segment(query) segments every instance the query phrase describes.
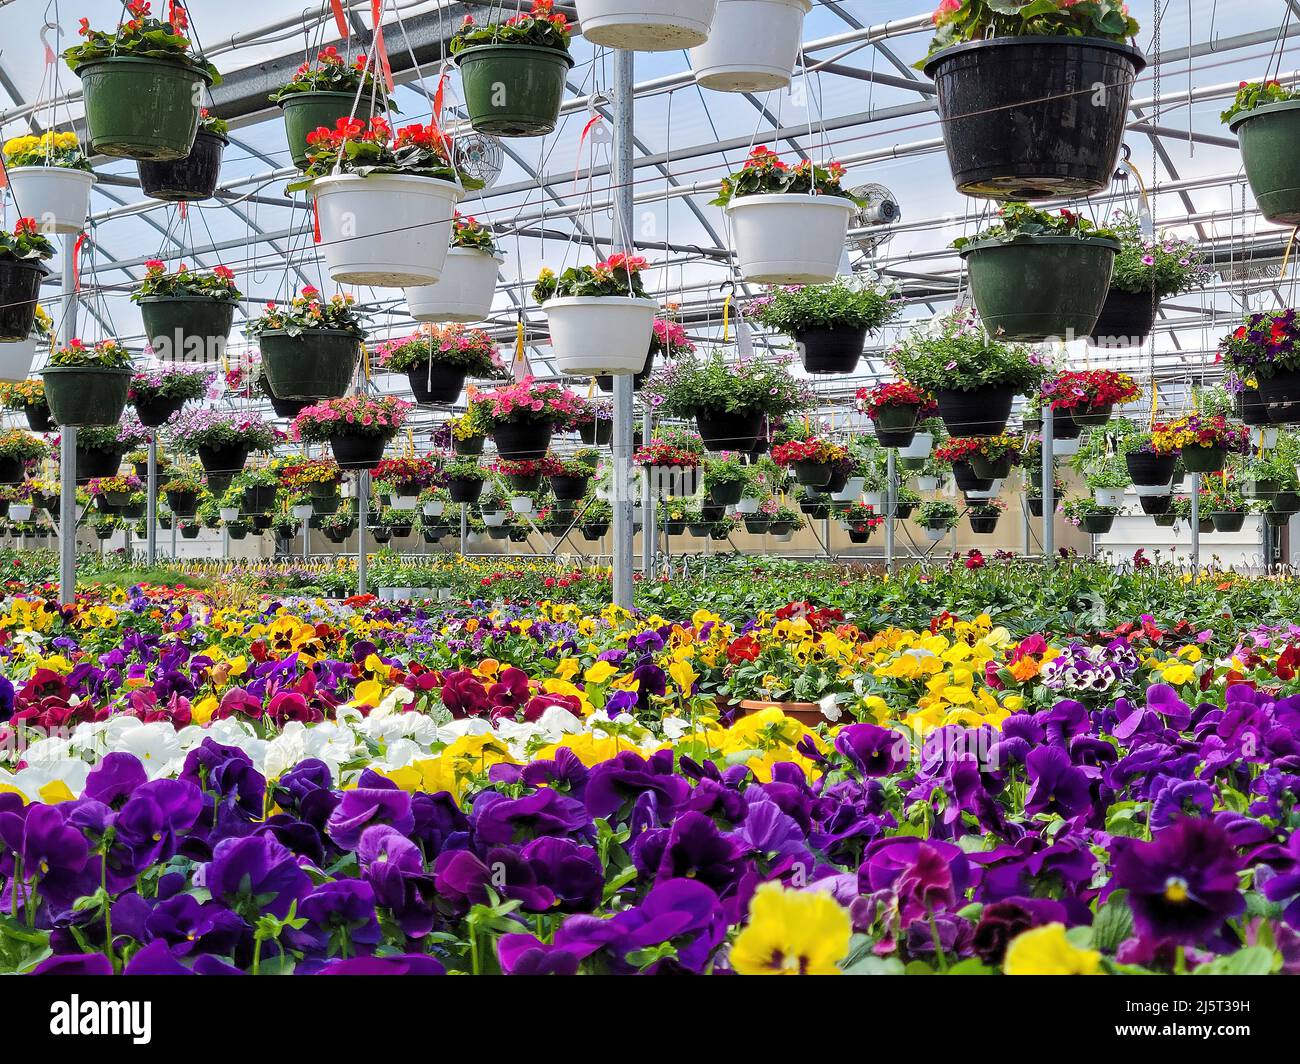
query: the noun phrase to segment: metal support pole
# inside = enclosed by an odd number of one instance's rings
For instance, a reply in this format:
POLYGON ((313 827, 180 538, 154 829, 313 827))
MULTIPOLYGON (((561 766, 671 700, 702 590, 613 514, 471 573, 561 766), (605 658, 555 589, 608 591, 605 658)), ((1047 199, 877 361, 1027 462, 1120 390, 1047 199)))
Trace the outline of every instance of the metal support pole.
POLYGON ((1199 575, 1200 563, 1200 505, 1201 473, 1191 473, 1191 532, 1192 578, 1194 583, 1199 575))
POLYGON ((371 475, 369 469, 363 469, 358 476, 358 520, 357 595, 367 594, 367 555, 370 489, 370 481, 371 475))
POLYGON ((146 533, 146 553, 148 566, 153 567, 156 563, 157 501, 158 485, 157 450, 156 434, 149 442, 148 449, 146 533))
POLYGON ((885 503, 886 510, 885 529, 885 545, 887 570, 891 575, 895 570, 895 517, 897 506, 898 489, 897 476, 897 450, 889 447, 887 455, 887 479, 885 503))
POLYGON ((468 527, 468 522, 467 505, 463 503, 460 506, 459 539, 460 545, 459 549, 462 557, 467 553, 468 527))
MULTIPOLYGON (((71 605, 75 598, 76 562, 76 535, 78 520, 75 489, 76 485, 76 447, 77 429, 73 427, 62 427, 60 462, 60 519, 59 526, 60 578, 60 604, 71 605)), ((75 237, 65 234, 62 244, 62 321, 59 335, 65 345, 77 336, 79 302, 75 293, 75 237)))
POLYGON ((1044 559, 1048 564, 1053 564, 1055 555, 1054 536, 1054 514, 1056 503, 1054 494, 1053 411, 1050 402, 1045 402, 1042 409, 1042 446, 1041 491, 1043 502, 1043 524, 1042 547, 1044 559))
MULTIPOLYGON (((613 604, 630 609, 633 604, 633 501, 632 497, 633 379, 629 374, 614 377, 614 426, 612 443, 614 457, 613 532, 613 604)), ((634 199, 633 85, 634 53, 626 50, 615 50, 615 66, 613 172, 613 198, 615 206, 614 244, 629 244, 633 227, 634 199)), ((630 254, 632 248, 625 245, 624 250, 630 254)), ((648 526, 644 537, 649 538, 648 526)))
MULTIPOLYGON (((648 474, 642 483, 641 496, 643 511, 642 547, 642 571, 645 578, 649 579, 655 575, 655 562, 659 539, 656 509, 656 496, 648 474)), ((643 439, 646 444, 650 443, 652 430, 652 416, 647 409, 643 415, 643 439)))

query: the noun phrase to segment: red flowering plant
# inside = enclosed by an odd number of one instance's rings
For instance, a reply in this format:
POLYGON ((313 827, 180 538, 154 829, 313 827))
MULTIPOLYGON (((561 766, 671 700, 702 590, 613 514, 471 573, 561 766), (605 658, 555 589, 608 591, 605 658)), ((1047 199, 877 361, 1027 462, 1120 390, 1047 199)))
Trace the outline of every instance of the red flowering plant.
POLYGON ((192 270, 182 262, 175 271, 168 272, 165 263, 157 258, 144 262, 146 273, 140 284, 131 292, 130 299, 135 302, 148 297, 184 296, 205 297, 224 302, 235 302, 241 298, 241 292, 234 283, 235 273, 223 264, 204 271, 192 270))
POLYGON ((504 21, 481 26, 468 14, 450 43, 450 52, 454 55, 468 48, 487 45, 528 45, 568 52, 572 28, 565 15, 554 11, 554 0, 535 0, 530 11, 517 13, 504 21))
POLYGON ((1153 436, 1153 442, 1158 446, 1162 446, 1166 452, 1196 447, 1220 449, 1235 453, 1248 453, 1250 448, 1250 431, 1246 426, 1230 422, 1221 415, 1208 416, 1197 414, 1192 414, 1177 419, 1165 425, 1159 426, 1153 436))
POLYGON ((385 117, 376 115, 366 122, 358 118, 340 117, 333 128, 321 126, 306 136, 309 163, 302 178, 285 187, 290 192, 308 189, 316 179, 336 173, 364 176, 372 174, 399 174, 419 176, 460 183, 467 191, 484 188, 483 180, 459 172, 453 167, 451 140, 434 124, 413 124, 394 130, 385 117))
POLYGON ((783 467, 803 464, 826 465, 845 460, 849 455, 847 448, 820 437, 811 437, 803 440, 792 440, 778 445, 772 448, 771 457, 776 464, 783 467))
MULTIPOLYGON (((1006 3, 1001 0, 942 0, 931 17, 936 30, 928 55, 960 43, 986 39, 1024 36, 1089 37, 1123 42, 1137 35, 1140 26, 1130 15, 1125 0, 1034 0, 1022 3, 1006 3)), ((923 60, 915 65, 920 69, 925 65, 923 60)))
POLYGON ((633 456, 632 463, 644 467, 660 467, 697 468, 701 463, 702 459, 699 453, 677 443, 656 439, 638 449, 633 456))
POLYGON ((29 217, 21 217, 15 223, 11 233, 0 229, 0 261, 27 261, 48 259, 55 254, 55 247, 40 231, 35 220, 29 217))
POLYGON ((1227 124, 1240 113, 1247 112, 1264 105, 1288 101, 1300 98, 1300 92, 1283 87, 1277 79, 1270 79, 1260 82, 1241 81, 1236 95, 1231 106, 1221 113, 1221 122, 1227 124))
POLYGON ((972 456, 981 454, 982 438, 950 437, 934 448, 933 456, 936 461, 946 464, 969 462, 972 456))
POLYGON ((495 254, 497 250, 491 230, 471 216, 466 217, 457 212, 454 218, 449 247, 480 251, 490 254, 495 254))
POLYGON ((353 435, 393 437, 405 424, 411 404, 390 396, 374 397, 358 395, 340 399, 332 399, 307 407, 298 414, 293 423, 293 437, 303 442, 327 442, 331 437, 353 435))
POLYGON ((1081 371, 1063 371, 1042 386, 1041 396, 1050 402, 1053 410, 1073 411, 1131 403, 1139 397, 1140 390, 1136 382, 1129 374, 1110 370, 1085 370, 1081 371))
POLYGON ((883 523, 884 518, 875 511, 874 507, 860 503, 854 503, 839 512, 840 519, 849 530, 857 532, 870 532, 883 523))
POLYGON ((693 353, 696 349, 695 344, 688 339, 685 328, 677 322, 663 318, 656 318, 654 322, 650 348, 652 354, 670 358, 680 354, 693 353))
POLYGON ((499 425, 526 423, 549 423, 566 427, 574 425, 584 409, 583 399, 558 384, 538 382, 529 376, 515 383, 480 394, 481 402, 478 409, 484 427, 489 430, 499 425))
POLYGON ((417 495, 425 488, 433 485, 437 472, 437 467, 427 458, 415 456, 406 456, 382 460, 372 471, 372 480, 393 486, 397 495, 417 495))
POLYGON ((874 419, 882 408, 914 407, 918 421, 937 413, 938 407, 931 395, 907 381, 896 381, 858 389, 855 394, 856 410, 874 419))
POLYGON ((125 7, 125 17, 111 33, 92 29, 87 18, 80 18, 78 33, 85 40, 63 51, 63 57, 70 69, 76 72, 80 66, 97 60, 120 57, 136 57, 188 63, 204 71, 214 86, 221 80, 218 70, 201 55, 190 51, 191 42, 187 36, 188 18, 185 7, 175 3, 170 4, 168 18, 164 20, 154 17, 151 12, 151 4, 145 0, 131 0, 125 7))
POLYGON ((538 460, 511 460, 499 458, 491 464, 491 470, 498 475, 510 479, 524 479, 562 475, 564 471, 564 464, 553 455, 549 454, 538 460))
MULTIPOLYGON (((268 98, 273 102, 279 103, 297 94, 315 92, 338 92, 349 93, 356 97, 360 88, 361 98, 368 101, 375 96, 373 74, 370 70, 366 53, 360 53, 350 61, 340 54, 335 46, 328 46, 321 50, 314 61, 306 61, 299 66, 290 80, 268 98)), ((391 110, 397 110, 396 104, 390 99, 381 104, 391 110)))
POLYGON ((722 179, 719 195, 711 201, 712 205, 724 206, 736 199, 751 195, 782 194, 815 194, 848 198, 861 205, 841 184, 845 171, 844 166, 834 161, 821 167, 808 160, 802 160, 793 167, 783 162, 778 154, 765 146, 758 146, 753 149, 740 171, 722 179))
POLYGON ((647 294, 640 274, 647 268, 647 260, 643 257, 618 253, 592 266, 571 267, 557 277, 551 270, 544 268, 540 273, 532 293, 534 301, 540 305, 551 299, 561 297, 593 297, 626 296, 644 298, 647 294))
POLYGON ((1222 355, 1227 366, 1243 379, 1269 379, 1281 372, 1300 372, 1300 320, 1295 309, 1287 308, 1281 311, 1251 314, 1233 333, 1221 341, 1222 355))

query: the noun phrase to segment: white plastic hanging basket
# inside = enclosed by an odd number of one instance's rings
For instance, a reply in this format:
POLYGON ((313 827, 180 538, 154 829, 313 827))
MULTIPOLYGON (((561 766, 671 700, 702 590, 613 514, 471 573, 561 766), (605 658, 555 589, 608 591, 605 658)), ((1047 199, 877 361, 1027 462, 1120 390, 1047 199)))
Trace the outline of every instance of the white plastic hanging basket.
POLYGON ((843 489, 832 494, 833 501, 852 501, 862 492, 865 485, 865 477, 850 477, 846 482, 843 489))
POLYGON ((1096 505, 1106 507, 1122 507, 1125 493, 1123 489, 1114 489, 1098 488, 1093 490, 1096 505))
POLYGON ((691 63, 697 84, 712 90, 731 92, 762 92, 789 87, 798 57, 804 18, 812 7, 810 0, 719 0, 709 39, 691 51, 691 63))
POLYGON ((735 512, 741 514, 752 514, 757 513, 761 505, 761 500, 757 498, 742 497, 735 506, 735 512))
POLYGON ((932 542, 938 542, 945 538, 948 534, 949 530, 945 528, 938 528, 926 527, 924 531, 926 539, 932 542))
POLYGON ((465 193, 458 183, 433 178, 398 174, 373 174, 365 177, 344 174, 319 178, 312 186, 319 215, 321 247, 332 280, 338 283, 390 287, 430 285, 439 282, 449 250, 449 240, 456 206, 465 193))
POLYGON ((222 521, 227 523, 237 521, 240 515, 240 510, 236 507, 222 507, 219 511, 219 515, 222 521))
POLYGON ((603 297, 561 297, 548 300, 543 306, 549 325, 553 364, 560 375, 625 375, 637 373, 644 369, 652 337, 657 304, 653 299, 622 296, 603 297))
POLYGON ((306 521, 313 515, 313 507, 309 504, 301 504, 293 506, 292 513, 294 518, 299 521, 306 521))
POLYGON ((1141 497, 1160 497, 1169 495, 1171 492, 1171 483, 1167 482, 1166 483, 1157 485, 1149 485, 1135 484, 1134 487, 1136 494, 1141 497))
POLYGON ((502 510, 498 511, 484 511, 482 514, 482 519, 485 526, 490 527, 500 527, 504 525, 507 515, 507 511, 502 510))
POLYGON ((418 502, 418 495, 394 495, 392 501, 392 508, 403 511, 414 510, 418 502))
POLYGON ((434 517, 441 516, 444 512, 446 503, 436 500, 423 504, 422 511, 425 516, 434 517))
POLYGON ((752 194, 735 198, 725 207, 731 221, 733 242, 741 274, 750 282, 768 284, 811 284, 829 282, 836 276, 844 247, 847 230, 854 203, 844 196, 797 194, 752 194))
POLYGON ((964 493, 967 498, 972 499, 989 499, 996 498, 1000 493, 1003 481, 999 479, 994 481, 990 488, 982 490, 971 490, 964 493))
POLYGON ((533 512, 533 501, 531 497, 525 496, 519 496, 510 498, 511 510, 517 514, 527 514, 533 512))
POLYGON ((939 478, 932 476, 919 476, 913 479, 918 492, 930 492, 937 491, 939 486, 939 478))
POLYGON ((37 347, 35 340, 30 339, 9 343, 0 343, 0 381, 18 382, 28 379, 36 355, 37 347))
POLYGON ((862 495, 862 504, 871 507, 878 513, 882 512, 884 493, 877 491, 867 492, 862 495))
POLYGON ((1081 437, 1076 437, 1072 439, 1054 439, 1052 445, 1054 457, 1066 457, 1075 455, 1079 451, 1082 441, 1081 437))
POLYGON ((16 205, 22 216, 34 218, 41 233, 71 234, 83 231, 88 217, 91 189, 97 179, 92 172, 57 166, 30 166, 8 169, 7 174, 16 205))
POLYGON ((407 288, 405 293, 410 316, 417 321, 475 323, 489 317, 495 295, 498 269, 504 260, 487 252, 466 248, 450 248, 439 280, 436 284, 407 288))
POLYGON ((575 0, 582 35, 592 44, 635 51, 667 51, 695 47, 707 41, 719 0, 575 0))
POLYGON ((924 459, 930 456, 933 446, 933 434, 928 432, 917 432, 914 437, 912 443, 907 446, 898 449, 898 458, 903 459, 924 459))

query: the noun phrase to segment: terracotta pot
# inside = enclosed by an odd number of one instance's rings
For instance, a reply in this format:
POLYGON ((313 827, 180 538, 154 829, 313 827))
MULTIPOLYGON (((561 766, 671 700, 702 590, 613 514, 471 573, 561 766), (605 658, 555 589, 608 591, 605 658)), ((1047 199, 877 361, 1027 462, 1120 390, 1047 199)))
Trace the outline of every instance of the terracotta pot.
POLYGON ((819 703, 797 702, 776 702, 753 699, 744 699, 739 702, 741 716, 749 716, 774 707, 780 709, 783 714, 796 720, 807 727, 814 728, 826 720, 819 703))

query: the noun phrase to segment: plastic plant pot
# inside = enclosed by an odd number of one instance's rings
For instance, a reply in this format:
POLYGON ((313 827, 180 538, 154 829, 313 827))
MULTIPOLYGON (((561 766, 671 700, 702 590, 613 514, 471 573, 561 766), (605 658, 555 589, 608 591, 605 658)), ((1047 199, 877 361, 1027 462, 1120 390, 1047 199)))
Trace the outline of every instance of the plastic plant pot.
MULTIPOLYGON (((654 358, 654 351, 649 351, 646 356, 644 364, 640 370, 633 374, 633 392, 639 392, 653 370, 654 358)), ((595 379, 599 389, 606 394, 611 394, 614 389, 615 376, 606 374, 598 374, 595 379)))
POLYGON ((979 477, 968 462, 954 462, 952 466, 953 476, 959 490, 964 492, 987 491, 992 487, 995 477, 979 477))
POLYGON ((1084 196, 1107 188, 1118 163, 1133 83, 1146 64, 1142 53, 1129 45, 1093 38, 1059 36, 1021 36, 972 41, 941 50, 929 58, 923 70, 935 83, 942 133, 955 186, 965 195, 1017 200, 1084 196), (1098 98, 1098 85, 1106 91, 1098 98))
POLYGON ((843 253, 849 220, 855 208, 852 201, 842 196, 785 193, 747 195, 732 199, 725 209, 730 219, 738 267, 748 281, 761 284, 814 284, 828 282, 836 276, 843 253))
POLYGON ((762 411, 744 411, 698 410, 696 414, 697 428, 706 448, 711 451, 752 451, 764 430, 765 416, 762 411))
POLYGON ((189 63, 131 56, 112 56, 81 64, 76 71, 81 80, 91 153, 140 160, 176 160, 189 154, 198 133, 201 89, 212 82, 207 72, 189 63))
POLYGON ((831 466, 825 463, 805 462, 799 462, 794 465, 796 480, 800 485, 815 487, 823 487, 829 482, 832 471, 831 466))
POLYGON ((913 436, 911 442, 898 448, 898 459, 905 461, 923 461, 932 453, 933 445, 933 433, 918 430, 913 436))
POLYGON ((639 373, 645 367, 647 351, 651 343, 657 304, 654 299, 617 296, 597 297, 564 297, 547 300, 543 305, 550 333, 553 364, 560 375, 625 375, 639 373))
POLYGON ((35 219, 42 233, 72 234, 79 233, 85 229, 89 208, 91 190, 97 179, 93 172, 61 166, 29 166, 8 168, 7 174, 14 201, 22 215, 35 219))
POLYGON ((968 519, 971 530, 973 534, 987 535, 995 532, 999 519, 999 515, 989 516, 983 516, 971 514, 968 519))
POLYGON ((34 260, 0 260, 0 343, 27 342, 34 330, 41 283, 50 271, 42 264, 34 260))
POLYGON ((1116 489, 1096 488, 1094 492, 1094 500, 1098 506, 1117 508, 1123 504, 1125 494, 1124 489, 1116 489))
POLYGON ((813 8, 810 0, 719 0, 708 40, 691 50, 690 60, 697 85, 717 91, 759 93, 787 88, 790 84, 799 53, 805 15, 813 8))
POLYGON ((912 444, 917 433, 916 424, 917 408, 908 406, 881 406, 871 418, 878 441, 883 447, 905 448, 912 444))
POLYGON ((1243 423, 1252 427, 1264 427, 1270 424, 1268 408, 1258 388, 1244 388, 1237 395, 1235 400, 1236 410, 1243 423))
POLYGON ((1173 476, 1177 456, 1139 452, 1133 452, 1126 455, 1126 465, 1135 486, 1142 487, 1165 485, 1166 490, 1173 476))
POLYGON ((730 481, 726 482, 709 482, 708 486, 709 496, 714 503, 725 506, 738 504, 742 497, 745 485, 742 481, 730 481))
POLYGON ((970 465, 975 475, 983 479, 998 479, 1005 478, 1010 472, 1013 462, 1012 454, 1008 453, 993 461, 980 454, 971 454, 970 459, 970 465))
POLYGON ((249 449, 241 445, 217 448, 204 446, 197 449, 200 462, 208 476, 208 487, 215 494, 218 489, 213 483, 213 475, 217 477, 219 482, 221 477, 229 477, 242 471, 247 462, 249 449))
POLYGON ((1235 533, 1242 530, 1247 514, 1243 511, 1231 511, 1227 512, 1215 512, 1211 514, 1212 523, 1215 531, 1222 533, 1235 533))
POLYGON ((1228 127, 1237 134, 1246 175, 1260 211, 1269 221, 1290 226, 1300 224, 1300 160, 1296 159, 1295 144, 1300 136, 1300 101, 1292 100, 1262 105, 1234 116, 1228 127))
POLYGON ((941 417, 949 433, 954 436, 997 436, 1005 429, 1016 394, 1015 388, 1003 385, 966 390, 940 389, 934 393, 941 417))
POLYGON ((1159 298, 1153 300, 1151 291, 1134 293, 1112 287, 1107 294, 1100 313, 1088 341, 1094 348, 1111 349, 1139 347, 1145 344, 1154 325, 1159 305, 1159 298))
POLYGON ((414 320, 425 321, 471 323, 484 320, 490 315, 496 291, 498 271, 504 259, 476 249, 455 247, 448 250, 441 278, 436 284, 411 287, 405 290, 409 314, 414 320))
POLYGON ((47 402, 42 402, 35 405, 24 406, 23 411, 29 427, 32 431, 41 433, 53 431, 55 427, 47 402))
POLYGON ((504 459, 516 461, 537 461, 544 457, 550 445, 554 426, 549 422, 523 422, 515 423, 507 422, 495 426, 490 432, 498 453, 504 459))
POLYGON ((171 295, 167 296, 146 296, 138 300, 147 338, 155 357, 164 362, 213 364, 221 362, 225 354, 237 304, 233 301, 200 296, 171 295))
POLYGON ((637 51, 669 51, 696 47, 708 40, 719 0, 574 0, 583 36, 594 45, 637 51))
POLYGON ((1170 512, 1173 506, 1173 499, 1171 495, 1139 495, 1139 504, 1144 514, 1154 516, 1170 512))
POLYGON ((26 380, 30 375, 37 351, 36 341, 31 338, 14 342, 0 342, 0 381, 17 382, 26 380))
POLYGON ((381 461, 389 439, 381 435, 336 434, 330 436, 330 445, 336 461, 342 469, 354 470, 373 469, 381 461))
MULTIPOLYGON (((1075 424, 1081 427, 1094 427, 1103 425, 1112 417, 1113 405, 1109 404, 1100 404, 1102 405, 1076 408, 1070 411, 1069 415, 1075 424)), ((1054 437, 1055 433, 1055 418, 1054 420, 1054 437)))
POLYGON ((1189 473, 1213 473, 1222 470, 1226 460, 1226 449, 1219 447, 1190 446, 1182 449, 1182 458, 1184 466, 1189 473))
POLYGON ((42 372, 46 398, 54 422, 61 427, 109 426, 118 424, 125 407, 132 373, 129 368, 119 369, 85 366, 47 366, 42 372))
POLYGON ((557 500, 566 501, 578 500, 584 497, 590 478, 580 476, 564 475, 551 476, 550 483, 552 492, 557 500))
POLYGON ((833 501, 842 502, 851 502, 861 494, 865 486, 866 478, 859 476, 850 477, 845 474, 843 485, 836 490, 830 493, 833 501))
POLYGON ((154 428, 162 426, 181 410, 185 403, 185 399, 160 397, 148 400, 131 400, 141 422, 145 427, 154 428))
POLYGON ((595 419, 589 423, 579 426, 579 436, 583 443, 589 446, 607 446, 612 442, 613 422, 609 419, 595 419))
POLYGON ((805 370, 812 374, 849 374, 856 369, 864 348, 868 332, 866 328, 827 328, 800 331, 794 337, 799 349, 805 370))
POLYGON ((192 517, 196 513, 199 499, 198 492, 168 492, 167 497, 168 504, 175 515, 182 517, 192 517))
POLYGON ((464 457, 477 456, 483 453, 485 442, 485 437, 480 435, 463 438, 458 438, 453 441, 453 451, 456 455, 464 457))
POLYGON ((1276 424, 1290 423, 1300 420, 1300 372, 1290 371, 1278 371, 1267 377, 1260 377, 1258 381, 1260 395, 1266 407, 1270 422, 1276 424))
POLYGON ((458 504, 471 504, 477 502, 482 492, 484 480, 476 478, 466 478, 452 477, 447 480, 447 488, 452 502, 458 504))
POLYGON ((355 100, 351 92, 314 91, 290 94, 278 102, 283 113, 286 135, 293 163, 300 170, 305 170, 309 162, 306 136, 322 126, 334 128, 339 118, 351 116, 355 100))
POLYGON ((568 53, 559 49, 522 44, 481 44, 461 51, 453 58, 461 74, 463 93, 470 123, 476 131, 499 137, 534 137, 549 134, 555 129, 565 92, 567 75, 575 62, 568 53))
POLYGON ((1110 532, 1115 520, 1116 514, 1090 514, 1082 517, 1080 521, 1080 527, 1086 533, 1092 535, 1106 534, 1110 532))
POLYGON ((321 329, 305 331, 295 336, 280 330, 271 330, 261 333, 258 339, 263 359, 263 367, 271 390, 278 399, 305 401, 344 397, 351 385, 360 356, 361 340, 353 333, 345 330, 321 329))
POLYGON ((212 198, 219 180, 223 152, 228 142, 225 137, 212 132, 200 131, 196 136, 189 154, 179 159, 155 161, 138 161, 137 166, 142 191, 149 198, 174 202, 194 202, 212 198))

